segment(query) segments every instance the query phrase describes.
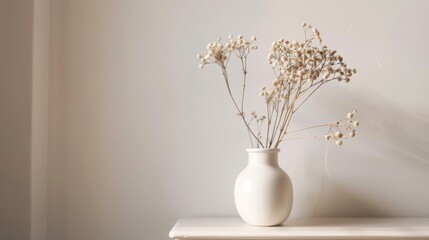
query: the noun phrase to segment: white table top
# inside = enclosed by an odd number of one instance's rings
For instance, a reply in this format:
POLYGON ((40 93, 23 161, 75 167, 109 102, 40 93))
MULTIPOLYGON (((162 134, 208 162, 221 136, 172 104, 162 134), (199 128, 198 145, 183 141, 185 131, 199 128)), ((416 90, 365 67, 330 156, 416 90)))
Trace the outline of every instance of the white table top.
POLYGON ((246 224, 240 218, 190 218, 179 220, 169 234, 170 238, 177 239, 412 239, 429 239, 429 218, 296 218, 288 219, 283 225, 275 227, 257 227, 246 224))

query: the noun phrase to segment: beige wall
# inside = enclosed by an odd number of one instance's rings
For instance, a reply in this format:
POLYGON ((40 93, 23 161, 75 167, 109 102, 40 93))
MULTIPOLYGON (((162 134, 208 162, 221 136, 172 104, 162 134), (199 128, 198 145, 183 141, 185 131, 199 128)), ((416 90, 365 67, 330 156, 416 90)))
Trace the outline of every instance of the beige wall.
POLYGON ((49 12, 49 0, 37 0, 33 1, 2 1, 0 6, 1 14, 1 28, 0 43, 2 47, 0 68, 1 78, 0 94, 2 98, 0 111, 1 115, 0 138, 0 193, 0 239, 29 239, 40 240, 47 239, 47 164, 48 101, 49 65, 49 27, 50 23, 49 12))
POLYGON ((64 47, 67 37, 65 30, 66 26, 65 18, 67 17, 66 9, 67 5, 65 0, 56 0, 51 2, 50 7, 50 14, 51 18, 50 25, 50 42, 49 61, 50 59, 49 74, 50 78, 49 85, 49 105, 48 110, 49 114, 48 149, 48 194, 47 198, 48 204, 48 233, 48 239, 67 239, 66 235, 68 226, 66 221, 67 199, 64 193, 67 189, 65 179, 66 167, 67 169, 66 155, 64 150, 66 146, 65 129, 65 112, 69 110, 65 108, 64 85, 66 79, 65 74, 65 62, 67 58, 64 47))
POLYGON ((196 54, 205 49, 206 43, 231 33, 257 36, 260 48, 250 59, 250 104, 261 103, 256 90, 261 84, 269 84, 273 77, 265 58, 272 41, 281 37, 302 39, 301 24, 305 19, 319 28, 326 43, 339 51, 350 65, 357 66, 359 73, 350 85, 335 84, 320 91, 298 115, 292 127, 297 128, 337 119, 352 109, 358 109, 362 125, 358 138, 338 148, 321 140, 303 140, 285 143, 282 147, 281 164, 291 176, 295 191, 295 204, 291 216, 375 216, 410 217, 429 216, 429 157, 427 136, 429 111, 426 75, 429 34, 427 26, 429 3, 421 1, 220 1, 124 1, 65 0, 52 2, 52 51, 56 58, 52 63, 50 128, 49 229, 50 239, 167 239, 167 233, 178 217, 237 216, 233 201, 233 184, 236 176, 246 163, 245 149, 248 145, 245 131, 234 115, 234 110, 227 96, 218 69, 208 67, 203 71, 198 71, 196 54))
POLYGON ((31 139, 31 98, 32 76, 32 29, 33 6, 32 1, 0 1, 0 27, 1 31, 0 38, 0 239, 26 240, 30 238, 30 173, 31 139))
POLYGON ((33 35, 33 55, 32 104, 32 117, 31 158, 31 240, 42 240, 47 239, 47 175, 48 153, 48 101, 49 97, 48 93, 49 87, 49 51, 50 37, 49 33, 50 21, 50 16, 49 12, 50 4, 50 0, 34 0, 33 35))
MULTIPOLYGON (((259 48, 249 61, 249 105, 255 105, 255 111, 263 108, 257 90, 261 84, 269 84, 273 77, 265 58, 272 41, 281 37, 302 39, 300 24, 305 20, 318 27, 326 44, 338 50, 349 64, 357 67, 358 73, 351 84, 335 84, 320 91, 296 117, 292 127, 297 128, 337 119, 352 109, 358 109, 362 126, 355 142, 347 142, 340 148, 315 139, 288 142, 281 147, 281 164, 291 177, 295 192, 292 216, 347 216, 428 217, 429 213, 429 141, 429 98, 426 93, 429 83, 426 79, 429 33, 427 26, 429 3, 422 1, 256 1, 228 1, 36 0, 32 1, 2 1, 0 5, 0 47, 0 194, 0 239, 60 239, 64 240, 107 239, 167 239, 169 229, 179 217, 237 216, 233 201, 233 184, 236 176, 246 165, 247 134, 236 118, 218 70, 209 66, 203 71, 198 70, 197 53, 204 50, 207 43, 230 33, 258 36, 259 48)), ((239 70, 232 70, 232 77, 237 76, 239 70)))

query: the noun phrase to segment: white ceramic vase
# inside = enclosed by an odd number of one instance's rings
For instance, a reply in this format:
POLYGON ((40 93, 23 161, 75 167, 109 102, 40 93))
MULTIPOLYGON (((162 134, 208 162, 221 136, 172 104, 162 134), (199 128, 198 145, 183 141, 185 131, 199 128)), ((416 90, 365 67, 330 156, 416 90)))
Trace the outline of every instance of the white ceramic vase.
POLYGON ((278 157, 279 149, 247 149, 249 156, 248 164, 244 170, 237 177, 235 184, 234 194, 236 207, 241 218, 249 224, 257 226, 273 226, 282 224, 288 217, 292 208, 293 196, 292 184, 288 175, 282 170, 278 164, 278 157))

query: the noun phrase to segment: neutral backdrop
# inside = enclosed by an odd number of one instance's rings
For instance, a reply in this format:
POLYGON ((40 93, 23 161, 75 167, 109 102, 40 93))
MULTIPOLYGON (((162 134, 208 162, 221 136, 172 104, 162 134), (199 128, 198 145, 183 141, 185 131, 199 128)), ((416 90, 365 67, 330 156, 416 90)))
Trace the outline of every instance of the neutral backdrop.
MULTIPOLYGON (((47 171, 38 173, 42 178, 46 175, 47 194, 45 199, 46 225, 39 226, 50 240, 168 239, 168 232, 179 217, 237 217, 233 197, 233 187, 236 176, 246 166, 247 156, 245 150, 249 145, 246 131, 237 117, 230 101, 219 70, 213 65, 199 71, 196 54, 205 50, 207 43, 231 34, 257 37, 259 48, 249 59, 249 89, 245 111, 263 111, 263 101, 258 95, 258 87, 270 84, 274 77, 266 58, 271 42, 283 37, 292 40, 303 40, 302 22, 307 21, 319 29, 325 44, 338 51, 349 65, 357 68, 358 72, 348 84, 335 82, 324 87, 298 112, 290 129, 334 121, 354 109, 358 110, 357 118, 361 123, 357 137, 339 147, 320 138, 285 142, 281 147, 280 164, 291 177, 294 189, 294 206, 290 217, 429 217, 429 83, 428 78, 429 2, 421 1, 223 1, 51 0, 45 10, 49 10, 49 84, 47 94, 47 137, 40 140, 47 142, 47 171)), ((231 68, 235 91, 239 86, 239 64, 232 61, 231 68)), ((314 130, 307 134, 323 134, 324 130, 314 130)))

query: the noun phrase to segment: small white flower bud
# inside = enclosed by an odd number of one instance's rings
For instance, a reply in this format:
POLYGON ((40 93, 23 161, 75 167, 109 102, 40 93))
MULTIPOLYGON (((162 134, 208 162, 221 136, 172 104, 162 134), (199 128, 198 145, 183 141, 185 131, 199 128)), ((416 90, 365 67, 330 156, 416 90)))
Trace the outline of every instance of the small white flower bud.
POLYGON ((328 140, 332 139, 331 138, 331 136, 327 135, 325 135, 325 139, 328 140))
POLYGON ((354 118, 352 117, 354 116, 353 113, 348 113, 347 116, 348 119, 354 118))
POLYGON ((342 138, 343 136, 344 135, 340 132, 338 130, 335 134, 335 137, 338 138, 342 138))
POLYGON ((349 135, 351 137, 355 137, 356 133, 355 135, 355 132, 350 132, 349 135))
POLYGON ((323 77, 325 79, 323 80, 327 80, 330 76, 330 73, 328 72, 326 72, 323 77))
POLYGON ((342 146, 343 142, 339 140, 337 142, 336 140, 336 145, 340 146, 341 144, 342 146))
POLYGON ((204 65, 203 64, 199 64, 199 68, 202 69, 203 69, 204 65))
POLYGON ((318 30, 319 29, 313 28, 313 32, 315 35, 319 35, 320 34, 318 30))
POLYGON ((252 41, 256 41, 256 37, 254 36, 252 36, 251 39, 252 41))
POLYGON ((240 34, 238 37, 239 40, 242 40, 243 38, 242 34, 241 36, 240 34))
POLYGON ((361 124, 357 121, 356 121, 352 124, 356 127, 357 127, 361 124))

